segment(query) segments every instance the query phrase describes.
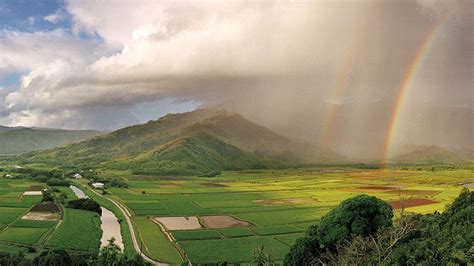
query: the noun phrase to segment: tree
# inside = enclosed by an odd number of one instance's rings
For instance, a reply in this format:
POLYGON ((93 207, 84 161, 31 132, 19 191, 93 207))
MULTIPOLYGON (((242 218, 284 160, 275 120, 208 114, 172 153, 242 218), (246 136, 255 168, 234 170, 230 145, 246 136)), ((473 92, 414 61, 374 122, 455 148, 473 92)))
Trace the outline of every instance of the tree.
POLYGON ((121 249, 115 243, 115 238, 110 238, 108 245, 102 248, 97 259, 97 265, 104 266, 141 266, 150 265, 149 263, 145 262, 143 258, 137 254, 131 258, 122 253, 121 249))
POLYGON ((304 236, 296 241, 285 258, 285 265, 298 265, 325 264, 334 260, 338 256, 340 247, 348 242, 355 236, 367 237, 375 234, 380 230, 384 229, 391 226, 393 214, 391 206, 385 202, 375 197, 364 195, 360 195, 344 201, 322 218, 319 224, 311 226, 304 236))
POLYGON ((274 258, 270 250, 266 249, 263 244, 260 247, 254 250, 254 262, 259 266, 272 266, 276 265, 275 262, 274 258))
POLYGON ((373 196, 364 195, 361 195, 345 200, 321 219, 318 230, 320 243, 330 249, 334 249, 339 244, 350 239, 353 235, 368 236, 374 234, 379 230, 388 227, 392 225, 393 212, 391 206, 387 203, 373 196))
POLYGON ((81 199, 73 200, 69 202, 67 207, 69 208, 86 210, 89 211, 96 212, 100 214, 102 213, 102 210, 99 204, 95 201, 91 199, 87 198, 83 198, 81 199))
POLYGON ((42 191, 43 199, 42 197, 42 202, 52 202, 54 201, 54 197, 52 192, 48 189, 49 190, 44 190, 42 191))
POLYGON ((59 249, 61 250, 54 250, 44 251, 37 257, 33 260, 33 264, 35 265, 42 266, 66 266, 70 265, 74 262, 73 261, 68 253, 64 250, 59 249))

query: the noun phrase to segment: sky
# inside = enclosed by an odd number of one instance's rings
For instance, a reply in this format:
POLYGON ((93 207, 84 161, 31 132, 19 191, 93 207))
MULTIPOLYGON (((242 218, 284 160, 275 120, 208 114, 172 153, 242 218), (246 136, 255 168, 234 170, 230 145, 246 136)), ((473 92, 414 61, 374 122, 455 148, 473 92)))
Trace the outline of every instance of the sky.
POLYGON ((402 106, 395 142, 473 148, 473 28, 474 6, 472 1, 438 0, 398 1, 168 1, 122 0, 117 1, 69 0, 50 1, 24 0, 0 0, 0 124, 10 126, 26 126, 110 130, 155 119, 167 113, 188 111, 199 107, 216 106, 234 110, 254 121, 285 135, 323 144, 344 154, 371 157, 380 153, 402 80, 425 36, 436 26, 436 31, 407 88, 407 95, 402 106))

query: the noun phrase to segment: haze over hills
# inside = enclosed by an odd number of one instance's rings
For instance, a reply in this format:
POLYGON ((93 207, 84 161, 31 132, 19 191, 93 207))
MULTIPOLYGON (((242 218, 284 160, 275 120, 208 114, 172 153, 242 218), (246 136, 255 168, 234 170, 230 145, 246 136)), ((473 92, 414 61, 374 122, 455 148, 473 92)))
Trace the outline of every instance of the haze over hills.
POLYGON ((339 161, 343 158, 330 151, 311 144, 292 140, 278 134, 266 128, 249 121, 239 114, 227 111, 214 109, 199 109, 191 112, 176 114, 169 114, 155 121, 150 121, 146 124, 127 127, 105 135, 64 147, 33 154, 29 158, 38 161, 52 161, 59 160, 76 165, 99 165, 121 169, 131 169, 136 173, 146 173, 162 175, 178 174, 182 175, 205 174, 213 171, 229 169, 249 169, 273 167, 288 165, 339 161))
POLYGON ((444 147, 439 146, 435 145, 418 145, 410 144, 402 147, 397 153, 398 154, 394 159, 395 162, 412 163, 457 163, 474 160, 474 151, 467 149, 455 149, 451 150, 444 147))
POLYGON ((87 130, 72 130, 50 129, 19 127, 10 127, 0 126, 0 154, 19 154, 33 151, 49 149, 80 141, 102 134, 102 132, 87 130))

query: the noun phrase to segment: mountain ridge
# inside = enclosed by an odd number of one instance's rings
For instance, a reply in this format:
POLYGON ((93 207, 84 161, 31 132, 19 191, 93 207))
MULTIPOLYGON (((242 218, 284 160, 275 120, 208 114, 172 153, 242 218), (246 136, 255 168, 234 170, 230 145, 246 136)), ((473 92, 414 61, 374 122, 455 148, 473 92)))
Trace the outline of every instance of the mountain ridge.
POLYGON ((121 169, 131 169, 136 173, 147 173, 161 175, 195 175, 218 170, 232 170, 277 167, 288 165, 326 162, 341 159, 338 155, 330 151, 322 149, 312 144, 293 141, 270 130, 245 119, 242 115, 224 110, 212 109, 198 109, 194 111, 177 114, 169 114, 157 120, 149 121, 144 124, 127 127, 95 138, 52 150, 31 154, 28 158, 43 161, 65 161, 73 165, 92 163, 97 166, 121 169))
POLYGON ((12 127, 0 126, 0 154, 10 155, 26 153, 34 151, 51 149, 90 138, 102 134, 102 132, 90 130, 75 130, 55 129, 41 128, 19 127, 12 127))

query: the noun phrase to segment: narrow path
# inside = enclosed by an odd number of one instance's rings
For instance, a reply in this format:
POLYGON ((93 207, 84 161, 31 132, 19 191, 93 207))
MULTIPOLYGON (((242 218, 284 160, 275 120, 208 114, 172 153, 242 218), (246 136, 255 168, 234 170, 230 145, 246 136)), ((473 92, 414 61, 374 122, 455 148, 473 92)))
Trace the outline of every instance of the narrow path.
POLYGON ((130 218, 130 214, 127 209, 120 204, 113 200, 109 198, 104 196, 92 189, 90 189, 92 192, 99 196, 108 200, 118 207, 123 214, 126 219, 131 235, 133 246, 136 252, 141 255, 144 259, 145 260, 156 265, 164 266, 168 266, 169 264, 158 261, 155 260, 149 257, 141 251, 140 246, 138 243, 133 226, 132 222, 130 218))

